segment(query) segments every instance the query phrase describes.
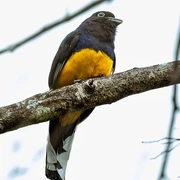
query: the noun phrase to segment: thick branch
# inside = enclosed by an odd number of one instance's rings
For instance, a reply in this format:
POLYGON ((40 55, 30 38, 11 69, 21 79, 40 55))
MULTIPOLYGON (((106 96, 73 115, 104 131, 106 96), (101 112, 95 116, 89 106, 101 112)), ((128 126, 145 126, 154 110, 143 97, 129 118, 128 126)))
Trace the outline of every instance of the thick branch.
POLYGON ((145 68, 135 68, 131 70, 113 75, 109 77, 98 78, 92 79, 56 90, 50 91, 40 94, 38 94, 23 101, 4 107, 0 108, 0 133, 4 133, 13 130, 26 126, 43 122, 54 119, 67 112, 70 112, 82 109, 86 109, 105 104, 110 104, 130 95, 141 93, 146 91, 171 85, 180 83, 180 61, 178 61, 176 65, 178 70, 175 76, 174 72, 174 68, 175 62, 166 63, 166 64, 157 65, 145 68))

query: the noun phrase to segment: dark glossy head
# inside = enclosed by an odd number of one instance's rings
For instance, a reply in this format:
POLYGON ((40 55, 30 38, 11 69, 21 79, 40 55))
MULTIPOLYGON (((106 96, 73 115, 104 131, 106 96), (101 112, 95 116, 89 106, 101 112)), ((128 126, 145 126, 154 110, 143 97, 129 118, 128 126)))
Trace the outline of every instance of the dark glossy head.
POLYGON ((93 36, 97 38, 101 41, 109 43, 114 41, 114 39, 116 31, 116 27, 123 22, 122 21, 122 20, 115 18, 114 14, 110 12, 106 11, 100 11, 95 13, 84 21, 78 28, 78 30, 85 32, 92 35, 93 36))

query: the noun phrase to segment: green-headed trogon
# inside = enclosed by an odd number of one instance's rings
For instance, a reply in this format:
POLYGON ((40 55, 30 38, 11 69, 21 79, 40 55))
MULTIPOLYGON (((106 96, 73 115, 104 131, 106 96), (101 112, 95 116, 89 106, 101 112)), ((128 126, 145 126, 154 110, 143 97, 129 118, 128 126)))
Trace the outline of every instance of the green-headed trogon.
MULTIPOLYGON (((117 26, 122 23, 122 20, 116 18, 111 12, 101 11, 95 13, 83 22, 82 22, 78 28, 66 36, 62 42, 54 58, 51 68, 49 76, 49 85, 50 89, 56 89, 65 86, 73 84, 77 80, 82 80, 102 76, 108 76, 114 72, 115 66, 114 41, 117 26)), ((76 126, 86 118, 94 109, 88 109, 79 111, 68 113, 62 116, 57 119, 50 121, 49 127, 49 131, 48 140, 46 151, 46 175, 48 179, 55 180, 65 180, 65 173, 68 159, 72 144, 74 134, 76 126)))

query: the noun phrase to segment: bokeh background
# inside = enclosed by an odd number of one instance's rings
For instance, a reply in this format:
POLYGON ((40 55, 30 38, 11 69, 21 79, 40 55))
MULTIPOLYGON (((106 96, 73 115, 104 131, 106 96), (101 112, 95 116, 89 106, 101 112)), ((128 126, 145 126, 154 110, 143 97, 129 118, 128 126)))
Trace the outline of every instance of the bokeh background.
MULTIPOLYGON (((139 0, 115 0, 113 1, 107 1, 91 9, 79 16, 49 31, 11 53, 5 53, 0 56, 0 106, 8 105, 25 99, 31 96, 48 90, 47 80, 52 61, 60 43, 67 34, 72 31, 85 19, 96 11, 105 10, 113 12, 117 18, 123 19, 123 23, 118 28, 115 43, 115 50, 117 62, 116 72, 120 72, 137 67, 144 67, 169 62, 174 60, 175 47, 177 39, 180 10, 180 0, 153 0, 149 1, 139 0)), ((142 141, 151 141, 160 139, 167 136, 172 110, 172 87, 166 87, 128 97, 110 105, 106 105, 96 108, 89 118, 78 127, 68 165, 66 175, 66 180, 85 180, 100 179, 107 180, 111 179, 116 180, 122 179, 129 180, 142 180, 149 179, 154 180, 158 178, 161 170, 163 156, 153 159, 165 149, 165 145, 161 142, 144 144, 142 141)), ((53 0, 54 1, 34 0, 28 1, 18 0, 14 1, 8 0, 1 0, 0 5, 0 49, 5 47, 26 37, 39 29, 45 25, 75 12, 93 1, 88 0, 67 1, 53 0)), ((44 170, 45 162, 45 149, 47 137, 48 123, 41 123, 43 124, 34 125, 11 132, 0 135, 0 180, 27 180, 38 179, 45 180, 44 170)), ((167 179, 175 180, 180 178, 180 147, 178 147, 171 152, 167 170, 167 179)), ((180 137, 180 115, 177 115, 174 131, 174 137, 180 137)))

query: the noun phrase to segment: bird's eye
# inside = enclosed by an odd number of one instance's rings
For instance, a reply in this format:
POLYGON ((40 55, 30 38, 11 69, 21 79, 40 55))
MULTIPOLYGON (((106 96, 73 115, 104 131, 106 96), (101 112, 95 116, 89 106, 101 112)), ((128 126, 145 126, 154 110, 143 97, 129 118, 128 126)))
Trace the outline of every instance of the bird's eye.
POLYGON ((105 13, 104 12, 100 12, 96 15, 99 17, 104 17, 105 15, 105 13))

